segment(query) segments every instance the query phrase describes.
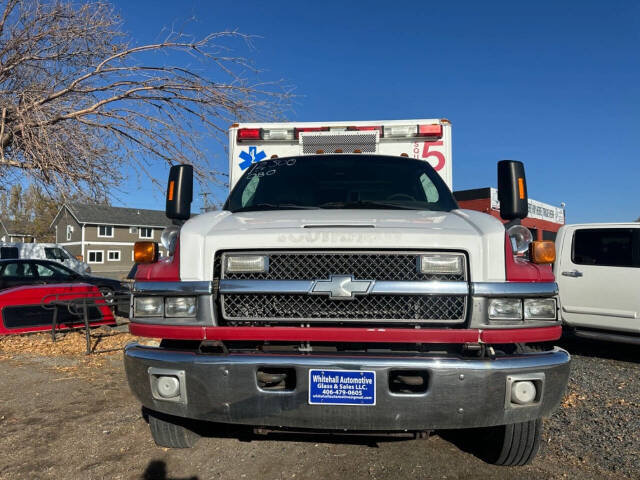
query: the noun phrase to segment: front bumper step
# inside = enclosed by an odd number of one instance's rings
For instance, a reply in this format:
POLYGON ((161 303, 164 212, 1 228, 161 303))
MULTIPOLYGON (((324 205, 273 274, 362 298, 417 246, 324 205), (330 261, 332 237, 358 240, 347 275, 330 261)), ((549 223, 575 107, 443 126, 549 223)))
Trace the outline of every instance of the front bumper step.
POLYGON ((561 401, 569 377, 570 355, 560 348, 547 352, 526 354, 490 359, 464 359, 448 356, 394 356, 237 354, 223 355, 200 354, 131 344, 125 349, 125 366, 130 388, 146 408, 168 414, 198 420, 268 427, 370 431, 422 430, 479 427, 523 422, 549 415, 561 401), (376 405, 312 405, 308 403, 309 391, 308 378, 310 369, 376 371, 376 405), (541 393, 534 404, 524 406, 509 404, 506 388, 517 378, 535 378, 541 393), (154 377, 158 372, 173 372, 183 378, 182 394, 177 401, 162 399, 154 386, 154 377), (427 386, 415 392, 394 389, 389 379, 397 378, 396 371, 417 372, 424 376, 427 386), (286 371, 296 378, 284 388, 271 390, 260 388, 258 371, 286 371))

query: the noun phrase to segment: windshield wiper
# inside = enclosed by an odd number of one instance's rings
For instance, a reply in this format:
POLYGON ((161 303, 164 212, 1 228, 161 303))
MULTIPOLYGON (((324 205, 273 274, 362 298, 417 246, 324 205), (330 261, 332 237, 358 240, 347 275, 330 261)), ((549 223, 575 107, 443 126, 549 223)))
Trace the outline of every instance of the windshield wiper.
POLYGON ((345 202, 327 202, 319 205, 320 208, 341 208, 348 209, 352 208, 373 209, 396 209, 415 210, 419 210, 419 208, 400 204, 377 201, 367 201, 359 200, 361 201, 345 202))
POLYGON ((256 204, 243 207, 233 210, 233 213, 242 212, 254 211, 273 210, 298 210, 317 209, 320 207, 300 205, 288 203, 281 204, 261 203, 256 204))

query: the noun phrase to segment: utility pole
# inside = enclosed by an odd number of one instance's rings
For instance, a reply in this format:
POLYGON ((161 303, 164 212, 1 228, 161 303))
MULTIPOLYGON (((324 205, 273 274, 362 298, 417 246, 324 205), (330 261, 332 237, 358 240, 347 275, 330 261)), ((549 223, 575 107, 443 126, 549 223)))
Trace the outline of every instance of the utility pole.
POLYGON ((210 194, 209 192, 204 192, 199 194, 202 198, 203 196, 203 207, 201 208, 201 212, 207 212, 208 210, 208 198, 210 194))
POLYGON ((203 197, 203 207, 201 207, 201 213, 205 213, 211 211, 216 210, 216 206, 214 205, 210 205, 209 202, 209 196, 212 194, 209 192, 205 192, 198 194, 203 197))

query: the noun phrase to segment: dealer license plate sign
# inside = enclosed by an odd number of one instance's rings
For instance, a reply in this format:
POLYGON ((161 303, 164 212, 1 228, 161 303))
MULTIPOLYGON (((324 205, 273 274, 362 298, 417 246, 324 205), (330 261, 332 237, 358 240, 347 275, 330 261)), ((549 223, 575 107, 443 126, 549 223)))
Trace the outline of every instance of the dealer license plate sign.
POLYGON ((309 371, 309 404, 334 405, 375 405, 376 379, 375 371, 322 370, 313 369, 309 371))

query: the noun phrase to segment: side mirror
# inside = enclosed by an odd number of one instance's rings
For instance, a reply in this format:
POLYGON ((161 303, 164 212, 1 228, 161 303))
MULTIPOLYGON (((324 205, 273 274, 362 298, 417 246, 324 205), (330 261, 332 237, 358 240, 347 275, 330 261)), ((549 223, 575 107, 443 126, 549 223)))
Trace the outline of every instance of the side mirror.
POLYGON ((188 220, 190 217, 190 209, 192 200, 193 188, 193 166, 182 164, 173 166, 170 170, 166 198, 166 216, 171 219, 180 220, 188 220))
POLYGON ((522 219, 527 217, 528 213, 528 199, 524 166, 522 162, 511 160, 503 160, 498 162, 498 199, 500 203, 500 214, 503 219, 507 220, 522 219))

